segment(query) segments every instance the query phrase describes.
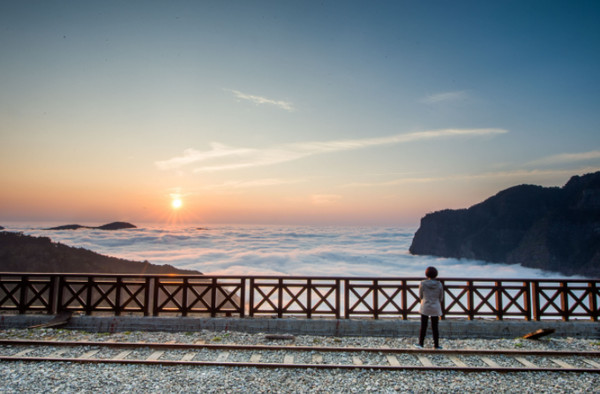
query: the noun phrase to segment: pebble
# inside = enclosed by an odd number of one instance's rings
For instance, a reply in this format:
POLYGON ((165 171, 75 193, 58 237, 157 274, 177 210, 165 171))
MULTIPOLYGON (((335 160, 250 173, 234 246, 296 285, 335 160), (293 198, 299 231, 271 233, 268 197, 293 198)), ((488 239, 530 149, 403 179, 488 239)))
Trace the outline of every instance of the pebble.
MULTIPOLYGON (((48 393, 92 393, 103 392, 126 393, 248 393, 381 393, 466 392, 489 393, 508 392, 531 393, 587 393, 600 392, 599 374, 580 374, 536 372, 504 373, 466 373, 454 371, 401 371, 337 370, 238 368, 184 366, 52 363, 0 362, 0 393, 21 393, 25 392, 48 393)), ((212 332, 206 330, 190 333, 144 332, 94 333, 58 329, 0 330, 0 339, 29 339, 87 341, 169 342, 188 343, 197 342, 231 344, 279 344, 305 346, 372 347, 411 348, 416 338, 364 337, 336 337, 296 336, 293 341, 270 340, 263 334, 251 334, 239 332, 212 332)), ((553 350, 587 350, 600 351, 600 342, 594 339, 552 338, 542 340, 504 339, 465 339, 441 340, 445 349, 530 349, 553 350)))

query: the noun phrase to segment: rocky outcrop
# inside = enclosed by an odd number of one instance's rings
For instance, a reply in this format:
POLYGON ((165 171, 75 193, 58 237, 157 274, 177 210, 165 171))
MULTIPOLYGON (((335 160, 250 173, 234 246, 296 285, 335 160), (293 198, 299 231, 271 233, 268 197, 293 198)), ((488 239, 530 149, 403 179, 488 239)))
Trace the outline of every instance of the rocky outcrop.
POLYGON ((76 248, 53 242, 48 237, 35 237, 13 232, 0 232, 0 272, 33 272, 56 273, 120 273, 143 274, 202 274, 198 271, 182 270, 169 265, 159 265, 151 264, 147 261, 138 262, 106 256, 81 248, 76 248))
POLYGON ((77 224, 72 224, 54 227, 45 229, 46 230, 75 230, 83 228, 86 229, 114 230, 137 228, 136 226, 130 223, 124 222, 113 222, 101 226, 93 227, 88 226, 84 226, 77 224))
POLYGON ((548 188, 531 185, 522 185, 509 188, 482 202, 467 209, 434 212, 423 217, 409 249, 412 254, 474 259, 502 263, 515 264, 573 275, 600 277, 600 171, 582 176, 573 176, 563 188, 548 188))

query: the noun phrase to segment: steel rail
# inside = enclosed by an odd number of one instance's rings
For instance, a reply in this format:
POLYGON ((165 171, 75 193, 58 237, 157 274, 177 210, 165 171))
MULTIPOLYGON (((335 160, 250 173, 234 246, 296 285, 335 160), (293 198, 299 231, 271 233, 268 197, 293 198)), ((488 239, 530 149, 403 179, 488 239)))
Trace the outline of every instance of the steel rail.
MULTIPOLYGON (((486 366, 469 366, 463 363, 450 366, 434 365, 414 365, 346 364, 257 362, 201 361, 190 360, 102 358, 62 357, 58 355, 42 356, 28 356, 17 354, 13 355, 0 355, 0 361, 89 363, 182 366, 210 366, 233 367, 272 368, 301 369, 394 370, 445 371, 480 372, 545 372, 600 373, 600 368, 531 366, 533 365, 513 366, 490 365, 486 366)), ((479 350, 472 349, 452 350, 377 348, 306 346, 237 345, 217 344, 148 343, 140 342, 91 342, 19 340, 0 340, 1 346, 57 347, 97 347, 140 348, 187 350, 199 349, 251 351, 255 350, 321 352, 357 353, 364 352, 420 354, 471 355, 485 355, 514 356, 521 355, 567 357, 571 356, 590 357, 600 357, 600 352, 539 350, 491 350, 487 349, 479 350)), ((591 365, 599 365, 593 361, 591 365)))
POLYGON ((88 341, 67 341, 12 339, 0 340, 0 346, 37 346, 70 347, 86 346, 91 347, 136 348, 145 347, 155 349, 182 349, 186 350, 201 349, 224 350, 267 351, 279 351, 284 350, 288 351, 305 352, 310 351, 321 352, 356 353, 363 352, 367 353, 442 354, 480 355, 539 356, 557 356, 600 357, 600 351, 552 350, 506 349, 501 350, 485 349, 437 349, 397 348, 339 347, 331 346, 259 345, 225 344, 187 343, 126 342, 88 341))
POLYGON ((404 370, 437 371, 484 372, 539 372, 600 373, 600 369, 587 368, 534 367, 495 367, 469 366, 465 367, 457 366, 450 366, 386 365, 365 364, 361 365, 347 364, 312 364, 296 363, 234 362, 202 361, 170 360, 112 359, 86 359, 51 357, 22 357, 0 356, 0 361, 43 362, 58 362, 90 364, 112 364, 145 365, 184 366, 207 366, 230 367, 265 368, 280 369, 334 369, 357 370, 404 370))

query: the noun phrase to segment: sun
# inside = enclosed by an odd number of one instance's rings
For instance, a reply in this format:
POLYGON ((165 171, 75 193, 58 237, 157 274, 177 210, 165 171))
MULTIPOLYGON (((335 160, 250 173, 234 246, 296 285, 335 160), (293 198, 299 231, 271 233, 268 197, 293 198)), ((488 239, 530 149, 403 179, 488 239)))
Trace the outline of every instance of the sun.
POLYGON ((171 202, 171 204, 172 208, 176 210, 182 207, 183 204, 181 199, 179 198, 173 198, 171 202))

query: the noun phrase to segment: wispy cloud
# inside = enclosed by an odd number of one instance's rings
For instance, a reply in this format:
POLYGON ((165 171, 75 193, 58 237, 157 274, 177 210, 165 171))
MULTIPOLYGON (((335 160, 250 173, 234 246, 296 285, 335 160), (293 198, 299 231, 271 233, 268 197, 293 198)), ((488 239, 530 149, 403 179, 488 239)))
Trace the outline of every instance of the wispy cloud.
POLYGON ((423 140, 433 140, 443 138, 486 136, 507 133, 507 130, 494 128, 484 128, 482 129, 445 129, 407 133, 375 138, 304 142, 288 144, 261 149, 232 147, 217 143, 210 144, 211 149, 206 151, 200 151, 193 149, 186 149, 181 156, 155 162, 156 166, 162 170, 177 169, 193 163, 205 163, 193 172, 208 172, 271 165, 291 161, 318 154, 346 151, 386 145, 406 143, 423 140))
POLYGON ((310 197, 311 201, 314 205, 331 205, 342 199, 342 196, 333 194, 315 194, 310 197))
POLYGON ((235 97, 242 100, 246 100, 254 103, 258 105, 264 105, 262 104, 272 105, 285 110, 290 111, 294 111, 293 104, 289 102, 280 100, 275 100, 260 96, 247 94, 239 91, 235 90, 228 89, 228 91, 232 92, 235 97))
POLYGON ((576 153, 565 153, 553 155, 538 159, 528 163, 530 165, 546 165, 563 164, 570 163, 587 161, 600 159, 600 150, 593 151, 576 153))
POLYGON ((451 182, 481 180, 497 180, 501 179, 510 180, 516 183, 529 182, 529 181, 537 183, 542 178, 559 178, 569 177, 573 175, 597 171, 598 168, 586 167, 578 169, 542 170, 535 169, 531 170, 523 169, 508 171, 489 172, 470 174, 461 174, 431 177, 409 177, 399 178, 378 182, 357 182, 344 185, 345 188, 360 187, 369 187, 392 186, 407 184, 429 183, 440 182, 451 182))
POLYGON ((468 97, 466 91, 454 91, 450 92, 445 92, 433 94, 429 95, 419 101, 428 104, 433 104, 441 102, 447 102, 452 101, 463 100, 468 97))
POLYGON ((267 178, 262 179, 248 180, 242 181, 236 180, 224 182, 219 184, 206 185, 201 188, 204 190, 221 190, 240 189, 260 187, 274 186, 279 185, 292 184, 304 182, 304 180, 300 179, 287 179, 267 178))

